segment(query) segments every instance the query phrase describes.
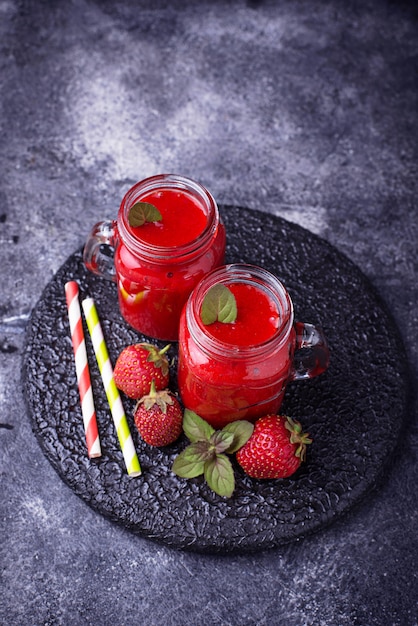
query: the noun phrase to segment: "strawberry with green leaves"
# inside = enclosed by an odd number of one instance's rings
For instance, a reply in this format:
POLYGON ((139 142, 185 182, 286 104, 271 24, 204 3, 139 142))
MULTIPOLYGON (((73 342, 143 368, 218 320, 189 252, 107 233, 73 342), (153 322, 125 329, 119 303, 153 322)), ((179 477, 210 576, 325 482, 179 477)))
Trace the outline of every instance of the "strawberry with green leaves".
POLYGON ((246 421, 238 420, 227 425, 221 430, 216 430, 194 412, 186 409, 184 414, 183 425, 184 432, 191 442, 176 458, 171 469, 177 475, 184 478, 192 478, 203 475, 210 488, 220 496, 231 497, 235 487, 235 480, 233 468, 230 460, 227 455, 235 452, 245 444, 253 431, 253 425, 246 421))
POLYGON ((293 420, 289 417, 280 415, 268 415, 257 419, 252 435, 243 447, 236 453, 236 459, 246 473, 251 477, 259 479, 274 479, 288 477, 295 473, 305 459, 307 445, 312 443, 308 433, 303 433, 301 425, 298 421, 293 420))
POLYGON ((151 446, 160 447, 166 446, 176 441, 182 432, 183 413, 180 405, 178 401, 168 389, 158 391, 156 390, 154 381, 152 381, 149 393, 141 398, 136 405, 134 413, 134 418, 135 424, 143 440, 151 446))
POLYGON ((138 343, 127 347, 121 352, 116 362, 114 369, 114 378, 116 386, 129 397, 138 400, 149 392, 152 380, 154 380, 156 390, 161 390, 167 388, 169 381, 169 363, 166 354, 171 344, 166 345, 163 349, 159 350, 157 346, 146 343, 138 343))

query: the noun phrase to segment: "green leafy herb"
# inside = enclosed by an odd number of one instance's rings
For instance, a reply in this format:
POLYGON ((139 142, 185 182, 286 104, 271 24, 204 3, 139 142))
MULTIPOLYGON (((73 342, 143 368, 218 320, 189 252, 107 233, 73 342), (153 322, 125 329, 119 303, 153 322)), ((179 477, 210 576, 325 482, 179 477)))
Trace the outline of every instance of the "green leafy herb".
POLYGON ((204 474, 207 483, 214 492, 225 497, 231 497, 235 487, 235 481, 234 474, 231 462, 227 456, 223 454, 218 454, 205 463, 204 474))
POLYGON ((254 425, 248 421, 242 420, 237 420, 239 421, 232 422, 225 426, 222 431, 224 433, 233 434, 233 439, 231 444, 228 449, 228 453, 234 453, 244 445, 248 440, 252 434, 254 429, 254 425))
POLYGON ((183 428, 184 432, 191 442, 202 441, 208 441, 210 437, 215 431, 213 427, 194 412, 188 409, 185 409, 183 420, 183 428))
POLYGON ((207 447, 203 442, 198 442, 189 445, 175 460, 173 464, 173 471, 178 475, 185 478, 190 478, 198 476, 204 473, 204 466, 209 457, 207 447))
POLYGON ((128 220, 131 227, 136 227, 141 226, 147 222, 156 222, 162 220, 162 216, 158 209, 154 205, 150 203, 144 202, 138 202, 130 208, 128 216, 128 220))
POLYGON ((215 431, 211 436, 209 440, 212 445, 217 453, 221 453, 225 452, 229 449, 232 444, 234 437, 233 433, 225 432, 221 430, 219 431, 215 431))
POLYGON ((193 478, 203 475, 210 488, 219 495, 225 497, 231 497, 235 487, 235 480, 233 468, 230 460, 226 455, 235 452, 246 443, 253 431, 254 426, 250 422, 239 420, 229 424, 221 430, 216 430, 194 412, 186 409, 183 418, 183 430, 191 442, 175 459, 171 470, 177 475, 184 478, 193 478))
POLYGON ((235 322, 237 315, 237 307, 235 297, 229 288, 222 284, 216 284, 208 290, 202 302, 201 317, 203 324, 208 325, 218 321, 225 323, 231 323, 235 322))

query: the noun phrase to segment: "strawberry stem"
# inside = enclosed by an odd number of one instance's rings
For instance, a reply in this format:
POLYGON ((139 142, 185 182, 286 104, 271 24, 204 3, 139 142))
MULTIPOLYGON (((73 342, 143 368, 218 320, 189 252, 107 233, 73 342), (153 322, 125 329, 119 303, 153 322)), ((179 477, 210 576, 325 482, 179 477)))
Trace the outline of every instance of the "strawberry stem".
POLYGON ((164 414, 167 412, 167 405, 172 405, 174 401, 171 393, 168 389, 157 391, 155 385, 155 381, 153 377, 151 384, 150 392, 138 400, 135 410, 142 404, 146 408, 144 409, 150 410, 156 404, 164 414))
POLYGON ((157 393, 156 387, 155 384, 155 380, 153 377, 151 382, 150 389, 148 396, 151 397, 156 397, 157 393))
POLYGON ((310 438, 309 433, 302 432, 302 428, 301 424, 297 421, 285 415, 286 419, 285 427, 290 433, 290 443, 297 444, 295 455, 303 461, 305 461, 306 455, 306 446, 312 443, 312 439, 310 438))

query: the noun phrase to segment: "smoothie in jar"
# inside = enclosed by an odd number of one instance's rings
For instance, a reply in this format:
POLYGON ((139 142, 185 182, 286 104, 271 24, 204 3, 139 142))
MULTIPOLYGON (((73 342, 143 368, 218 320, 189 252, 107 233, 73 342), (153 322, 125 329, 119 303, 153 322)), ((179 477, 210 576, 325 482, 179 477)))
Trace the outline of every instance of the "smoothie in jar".
POLYGON ((119 307, 124 318, 133 328, 150 337, 162 340, 177 340, 180 313, 189 295, 197 283, 209 272, 223 263, 226 243, 225 229, 214 198, 202 185, 182 176, 169 174, 154 176, 137 183, 126 194, 122 201, 116 222, 104 222, 97 224, 85 247, 84 257, 86 265, 90 270, 113 279, 117 283, 119 307), (100 251, 104 243, 115 250, 111 265, 100 251), (151 212, 144 220, 138 220, 134 210, 144 211, 151 207, 151 212))
POLYGON ((178 385, 183 404, 218 429, 233 421, 240 419, 255 421, 258 417, 278 411, 283 400, 287 382, 311 378, 320 374, 328 368, 329 352, 325 337, 320 329, 312 325, 294 321, 293 304, 285 287, 274 275, 262 268, 245 264, 233 264, 216 269, 203 279, 189 297, 180 319, 179 340, 178 385), (307 356, 300 356, 295 362, 295 351, 308 347, 307 356))
POLYGON ((283 291, 281 300, 277 294, 264 280, 265 271, 257 267, 258 276, 249 274, 244 265, 227 266, 222 275, 221 269, 214 280, 221 280, 235 298, 237 313, 235 322, 225 323, 218 320, 206 326, 201 320, 201 310, 204 294, 201 290, 193 293, 183 311, 180 324, 178 383, 181 396, 186 407, 194 411, 216 428, 222 428, 226 423, 240 419, 253 421, 259 416, 276 411, 281 404, 295 345, 295 331, 293 327, 293 307, 283 291))

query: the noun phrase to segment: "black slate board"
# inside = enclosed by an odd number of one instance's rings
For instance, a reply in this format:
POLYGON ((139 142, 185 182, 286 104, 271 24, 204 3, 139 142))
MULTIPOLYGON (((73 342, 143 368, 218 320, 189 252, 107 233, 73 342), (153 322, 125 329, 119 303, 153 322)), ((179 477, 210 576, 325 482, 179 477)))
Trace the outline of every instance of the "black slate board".
MULTIPOLYGON (((309 448, 306 464, 291 478, 279 481, 258 481, 250 479, 235 464, 236 488, 232 498, 224 499, 214 494, 200 478, 186 480, 176 477, 170 470, 174 458, 188 442, 184 437, 171 446, 161 449, 148 447, 140 440, 132 421, 133 401, 123 399, 143 473, 139 478, 128 478, 87 331, 86 336, 103 456, 90 461, 87 457, 64 292, 65 281, 76 279, 80 285, 81 297, 92 296, 96 301, 112 363, 125 345, 147 339, 126 326, 118 310, 115 285, 85 271, 80 250, 71 255, 47 286, 31 316, 23 362, 23 386, 34 432, 44 453, 65 483, 97 512, 143 536, 175 548, 214 553, 241 552, 271 548, 303 537, 324 527, 353 507, 381 481, 405 423, 409 398, 407 360, 396 328, 389 313, 361 271, 328 243, 300 227, 278 217, 238 207, 220 206, 228 233, 227 262, 246 262, 260 265, 276 274, 288 288, 294 302, 296 319, 321 325, 328 337, 331 353, 331 363, 328 371, 313 381, 292 383, 287 389, 283 411, 301 421, 315 441, 309 448)), ((175 343, 170 354, 174 358, 171 383, 175 390, 175 343)))

